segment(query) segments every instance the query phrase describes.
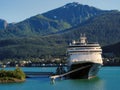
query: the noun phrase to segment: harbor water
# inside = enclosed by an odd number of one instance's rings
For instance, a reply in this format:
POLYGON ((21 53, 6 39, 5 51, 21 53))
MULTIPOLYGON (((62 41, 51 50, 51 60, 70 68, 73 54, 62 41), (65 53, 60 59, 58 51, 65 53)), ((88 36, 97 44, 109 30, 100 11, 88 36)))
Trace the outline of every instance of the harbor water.
MULTIPOLYGON (((80 81, 80 79, 74 80, 69 79, 63 80, 59 79, 55 80, 55 83, 52 83, 49 77, 43 77, 45 76, 39 77, 37 77, 27 78, 25 82, 19 83, 8 83, 0 84, 0 90, 120 90, 120 67, 102 67, 99 72, 96 78, 91 79, 89 80, 85 79, 81 79, 80 81)), ((24 71, 51 71, 51 72, 55 71, 55 67, 32 67, 28 68, 24 67, 25 68, 20 68, 24 71)), ((13 69, 15 68, 5 68, 9 70, 13 69)))

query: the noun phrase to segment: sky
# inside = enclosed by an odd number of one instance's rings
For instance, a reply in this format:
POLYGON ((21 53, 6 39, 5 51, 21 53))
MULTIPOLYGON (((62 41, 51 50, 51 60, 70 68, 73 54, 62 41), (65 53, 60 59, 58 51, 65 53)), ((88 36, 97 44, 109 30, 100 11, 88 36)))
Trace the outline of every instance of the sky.
POLYGON ((41 14, 48 11, 62 6, 68 3, 77 2, 81 3, 80 4, 92 6, 100 9, 107 10, 119 10, 120 12, 120 0, 0 0, 0 19, 4 19, 5 20, 9 23, 14 22, 19 22, 36 15, 39 14, 41 14))

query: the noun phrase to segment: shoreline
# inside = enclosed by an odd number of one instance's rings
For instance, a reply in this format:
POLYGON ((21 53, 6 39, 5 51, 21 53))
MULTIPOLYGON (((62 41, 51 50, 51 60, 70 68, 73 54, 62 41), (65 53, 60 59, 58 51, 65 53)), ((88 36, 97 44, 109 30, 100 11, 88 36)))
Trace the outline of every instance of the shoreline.
POLYGON ((0 78, 0 84, 3 83, 20 83, 26 81, 24 80, 26 79, 22 80, 15 78, 3 79, 5 78, 0 78))

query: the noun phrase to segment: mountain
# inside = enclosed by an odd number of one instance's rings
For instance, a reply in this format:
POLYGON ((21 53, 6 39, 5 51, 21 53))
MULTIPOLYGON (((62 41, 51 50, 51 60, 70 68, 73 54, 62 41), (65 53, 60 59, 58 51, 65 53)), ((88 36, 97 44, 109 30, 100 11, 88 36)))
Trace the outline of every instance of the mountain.
POLYGON ((31 57, 35 58, 39 57, 40 58, 48 56, 58 57, 60 56, 64 56, 66 51, 67 46, 73 39, 77 40, 79 37, 81 33, 85 33, 88 38, 88 41, 98 41, 101 45, 101 46, 113 44, 119 42, 120 42, 120 12, 118 11, 111 10, 111 11, 102 10, 92 7, 86 5, 82 5, 77 3, 70 3, 59 8, 49 11, 45 13, 36 15, 18 23, 10 24, 7 25, 6 29, 4 29, 0 30, 0 59, 19 58, 26 58, 31 57))
POLYGON ((76 26, 92 17, 99 15, 103 13, 109 12, 105 10, 101 10, 94 7, 91 7, 87 5, 83 5, 76 2, 72 2, 74 3, 69 3, 61 7, 47 12, 42 14, 43 15, 48 18, 55 20, 62 21, 69 23, 72 27, 75 26, 76 26))
POLYGON ((118 56, 120 56, 119 51, 119 45, 120 43, 117 44, 117 46, 109 46, 107 45, 113 44, 117 42, 120 42, 120 12, 114 11, 113 11, 106 14, 103 14, 99 16, 92 18, 84 23, 84 24, 68 29, 58 33, 45 36, 27 37, 17 38, 13 38, 2 40, 0 40, 0 58, 1 60, 7 58, 26 58, 31 57, 35 58, 39 57, 42 58, 48 56, 58 57, 67 55, 66 54, 66 49, 68 44, 74 39, 76 40, 80 38, 79 37, 81 33, 85 33, 88 38, 88 42, 98 41, 99 42, 101 46, 106 45, 108 46, 105 49, 103 46, 103 52, 107 52, 104 50, 109 50, 113 52, 118 56))
MULTIPOLYGON (((85 22, 80 25, 79 25, 75 27, 70 28, 72 29, 68 29, 64 31, 57 33, 57 35, 55 36, 64 37, 62 38, 68 40, 68 42, 73 39, 75 39, 79 38, 79 37, 81 33, 85 33, 87 36, 89 41, 96 41, 94 42, 98 41, 101 45, 107 45, 119 42, 120 40, 120 12, 118 11, 113 11, 106 13, 102 14, 99 16, 97 16, 93 18, 91 18, 85 22)), ((55 37, 54 35, 53 37, 55 37)))
POLYGON ((109 11, 97 9, 98 8, 91 7, 87 5, 83 5, 78 3, 72 2, 74 3, 70 3, 63 6, 47 12, 42 14, 39 14, 35 16, 29 18, 25 20, 15 24, 11 26, 11 25, 6 28, 5 27, 5 31, 0 32, 0 36, 1 38, 12 37, 25 37, 32 36, 47 35, 58 32, 58 31, 62 31, 66 29, 68 29, 72 27, 77 26, 84 22, 93 17, 95 17, 102 14, 103 13, 109 12, 109 11), (7 35, 5 35, 6 33, 7 31, 7 35))

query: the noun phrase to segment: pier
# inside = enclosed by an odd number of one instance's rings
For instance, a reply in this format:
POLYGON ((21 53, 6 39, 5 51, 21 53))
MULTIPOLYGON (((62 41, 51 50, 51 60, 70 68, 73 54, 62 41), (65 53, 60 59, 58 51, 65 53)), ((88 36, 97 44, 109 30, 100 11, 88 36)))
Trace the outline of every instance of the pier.
POLYGON ((39 77, 37 76, 42 77, 44 76, 45 77, 50 77, 50 76, 55 74, 52 72, 24 72, 26 75, 26 77, 39 77))

